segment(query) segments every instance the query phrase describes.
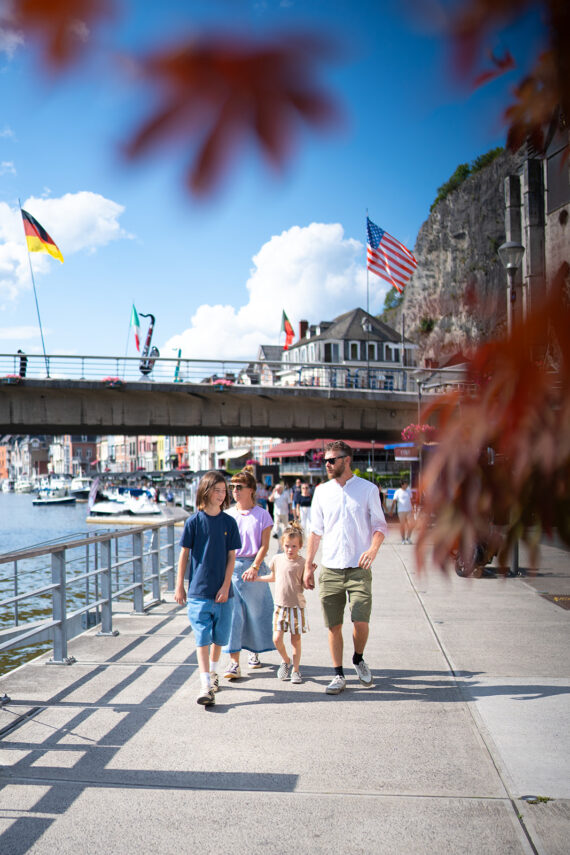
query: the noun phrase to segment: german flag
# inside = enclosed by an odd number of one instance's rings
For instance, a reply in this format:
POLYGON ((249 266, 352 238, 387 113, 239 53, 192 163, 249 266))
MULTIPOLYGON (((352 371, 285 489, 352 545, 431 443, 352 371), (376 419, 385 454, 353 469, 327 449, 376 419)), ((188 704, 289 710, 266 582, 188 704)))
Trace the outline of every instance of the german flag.
POLYGON ((46 252, 63 263, 64 261, 62 254, 53 240, 37 220, 33 216, 23 209, 21 209, 27 245, 29 252, 46 252))

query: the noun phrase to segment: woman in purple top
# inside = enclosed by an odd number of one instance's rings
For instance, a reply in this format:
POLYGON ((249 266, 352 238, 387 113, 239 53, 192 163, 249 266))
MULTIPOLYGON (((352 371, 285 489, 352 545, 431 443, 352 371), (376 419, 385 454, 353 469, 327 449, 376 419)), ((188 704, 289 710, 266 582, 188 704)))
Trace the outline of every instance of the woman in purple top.
POLYGON ((226 510, 236 520, 243 545, 236 552, 236 559, 232 579, 232 587, 234 594, 234 605, 229 642, 223 649, 231 656, 223 676, 230 680, 241 678, 240 655, 242 649, 249 650, 248 664, 250 669, 261 667, 258 653, 275 649, 272 637, 273 598, 268 586, 252 584, 259 574, 266 575, 270 572, 264 560, 269 547, 273 521, 269 513, 255 503, 256 481, 251 472, 245 469, 232 477, 230 485, 236 504, 226 510))

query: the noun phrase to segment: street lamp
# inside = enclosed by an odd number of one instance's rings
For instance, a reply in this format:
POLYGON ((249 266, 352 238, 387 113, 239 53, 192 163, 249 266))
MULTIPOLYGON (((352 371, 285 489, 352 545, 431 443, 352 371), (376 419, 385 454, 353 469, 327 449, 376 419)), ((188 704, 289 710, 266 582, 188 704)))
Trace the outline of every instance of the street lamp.
MULTIPOLYGON (((506 270, 508 279, 507 296, 507 329, 509 337, 512 331, 513 313, 513 305, 516 299, 515 283, 516 273, 521 264, 525 249, 520 243, 513 241, 507 241, 498 248, 499 256, 503 265, 506 270)), ((519 564, 519 547, 518 538, 513 542, 511 568, 509 576, 518 576, 520 571, 519 564)), ((526 297, 523 291, 522 313, 524 321, 526 318, 526 297)))
MULTIPOLYGON (((498 248, 498 254, 503 265, 506 270, 508 279, 507 294, 507 328, 509 336, 512 330, 513 310, 513 305, 516 299, 515 280, 517 271, 521 264, 525 249, 520 243, 513 241, 507 241, 498 248)), ((526 301, 523 297, 523 318, 526 314, 526 301)))

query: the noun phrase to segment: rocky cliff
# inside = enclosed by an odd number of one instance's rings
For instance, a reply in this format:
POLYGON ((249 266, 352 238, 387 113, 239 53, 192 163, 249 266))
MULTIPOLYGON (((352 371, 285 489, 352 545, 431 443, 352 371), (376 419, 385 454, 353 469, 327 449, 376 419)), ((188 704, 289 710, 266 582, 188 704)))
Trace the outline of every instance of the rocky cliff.
POLYGON ((420 345, 421 356, 440 360, 449 354, 468 348, 504 327, 506 315, 506 275, 496 251, 505 239, 504 178, 519 171, 523 156, 504 152, 487 167, 471 176, 435 206, 426 222, 421 227, 414 250, 419 267, 405 289, 403 303, 383 316, 387 323, 399 330, 403 313, 405 334, 420 345))

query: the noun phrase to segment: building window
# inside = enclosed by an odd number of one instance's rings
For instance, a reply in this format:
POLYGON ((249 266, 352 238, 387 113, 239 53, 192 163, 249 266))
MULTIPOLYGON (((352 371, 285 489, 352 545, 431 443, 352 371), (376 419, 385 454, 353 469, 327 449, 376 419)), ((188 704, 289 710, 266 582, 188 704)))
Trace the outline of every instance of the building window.
POLYGON ((352 361, 359 361, 359 347, 358 342, 351 342, 349 348, 349 359, 352 361))
POLYGON ((373 361, 377 360, 376 359, 376 343, 372 342, 368 342, 368 360, 373 361))

